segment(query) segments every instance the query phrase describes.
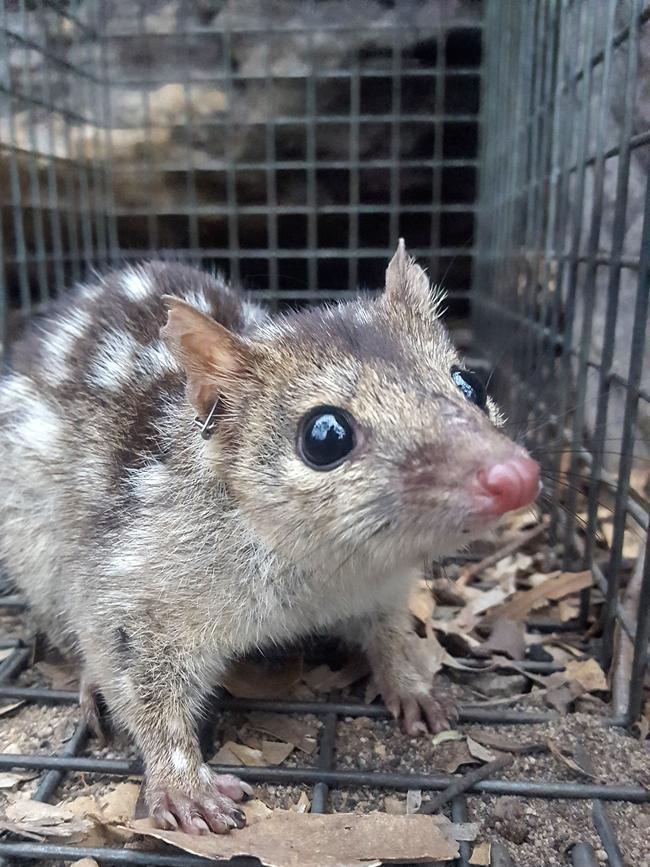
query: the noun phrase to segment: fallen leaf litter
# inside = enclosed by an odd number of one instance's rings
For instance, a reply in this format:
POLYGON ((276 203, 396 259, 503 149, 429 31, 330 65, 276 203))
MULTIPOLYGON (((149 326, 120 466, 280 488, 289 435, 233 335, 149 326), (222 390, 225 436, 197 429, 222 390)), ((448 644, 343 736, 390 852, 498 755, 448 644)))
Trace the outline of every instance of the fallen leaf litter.
MULTIPOLYGON (((585 658, 581 635, 532 633, 523 626, 529 612, 563 621, 577 609, 577 592, 592 583, 589 573, 544 572, 541 533, 521 519, 503 532, 498 546, 510 552, 503 558, 487 551, 481 573, 453 566, 445 575, 426 578, 417 590, 411 606, 424 650, 434 653, 446 688, 465 704, 512 709, 579 710, 547 723, 522 726, 459 725, 452 731, 415 740, 405 736, 392 720, 351 717, 339 721, 336 742, 336 767, 369 770, 468 774, 504 757, 499 776, 505 779, 617 782, 650 787, 649 712, 636 727, 637 737, 602 725, 600 717, 607 712, 608 681, 596 660, 585 658), (524 659, 551 660, 565 669, 549 676, 530 673, 520 666, 524 659), (480 672, 455 657, 460 653, 487 668, 480 672)), ((449 824, 419 838, 413 828, 443 818, 416 814, 431 796, 416 789, 404 792, 357 788, 331 789, 328 806, 336 815, 310 815, 311 788, 303 785, 255 785, 255 799, 247 803, 248 830, 201 843, 217 854, 259 852, 269 864, 312 864, 305 859, 305 844, 321 846, 317 865, 371 863, 373 858, 448 859, 458 848, 449 824), (339 860, 333 843, 342 828, 361 826, 372 831, 349 842, 339 860), (394 837, 409 842, 396 851, 394 837), (268 840, 277 840, 272 851, 265 847, 268 840), (264 822, 264 835, 254 829, 264 822)), ((36 839, 149 848, 165 834, 146 830, 147 842, 129 826, 140 784, 91 774, 65 776, 54 806, 28 801, 38 782, 33 772, 15 770, 0 775, 0 817, 5 828, 36 839)), ((463 833, 472 843, 470 863, 489 864, 490 853, 509 852, 518 867, 566 864, 566 849, 577 840, 592 842, 601 861, 603 849, 592 825, 590 802, 468 795, 469 825, 463 833)), ((317 763, 320 722, 316 717, 258 713, 225 713, 218 720, 212 760, 235 765, 299 767, 317 763)), ((373 694, 364 660, 353 656, 341 669, 293 658, 270 673, 245 662, 232 671, 228 684, 235 696, 320 698, 333 689, 356 700, 373 694)), ((0 710, 0 746, 3 752, 53 754, 62 750, 79 716, 76 706, 42 706, 7 702, 0 710)), ((650 806, 611 802, 607 807, 625 857, 632 863, 650 867, 646 843, 650 829, 650 806)), ((74 673, 57 661, 41 660, 18 678, 21 685, 44 683, 56 689, 74 688, 74 673)), ((135 757, 132 746, 121 737, 101 749, 91 743, 94 756, 135 757)), ((8 636, 27 636, 22 617, 2 617, 8 636)), ((166 841, 186 849, 189 841, 172 838, 166 841)), ((93 867, 85 858, 80 867, 93 867)))

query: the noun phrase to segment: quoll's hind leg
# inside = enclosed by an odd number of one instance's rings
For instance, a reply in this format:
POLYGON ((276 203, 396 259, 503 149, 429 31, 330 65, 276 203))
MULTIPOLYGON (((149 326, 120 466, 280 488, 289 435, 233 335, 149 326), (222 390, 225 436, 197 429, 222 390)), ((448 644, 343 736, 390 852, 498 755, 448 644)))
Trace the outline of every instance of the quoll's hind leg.
POLYGON ((433 686, 437 665, 426 645, 413 631, 407 610, 380 614, 366 622, 361 633, 363 646, 368 656, 374 676, 387 707, 396 718, 402 718, 404 729, 408 734, 413 735, 430 731, 435 733, 451 727, 457 721, 458 713, 454 700, 433 686))
POLYGON ((231 775, 218 775, 203 762, 195 727, 205 693, 206 672, 201 662, 176 647, 152 645, 146 640, 130 639, 128 658, 124 651, 124 636, 121 636, 122 649, 113 650, 110 669, 105 660, 96 659, 96 668, 114 672, 100 686, 113 718, 132 734, 141 753, 145 765, 144 798, 147 809, 160 828, 179 829, 191 834, 222 833, 245 824, 245 815, 235 802, 253 791, 248 785, 231 775))
POLYGON ((91 682, 85 674, 81 678, 79 702, 83 719, 93 735, 101 746, 105 745, 108 739, 107 730, 102 719, 99 704, 99 689, 97 685, 91 682))

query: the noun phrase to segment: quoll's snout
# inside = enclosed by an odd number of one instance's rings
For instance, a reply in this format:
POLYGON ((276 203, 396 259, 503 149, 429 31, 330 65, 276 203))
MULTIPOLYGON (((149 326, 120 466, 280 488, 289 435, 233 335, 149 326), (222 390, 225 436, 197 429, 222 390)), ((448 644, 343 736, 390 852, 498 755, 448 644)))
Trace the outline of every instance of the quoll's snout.
POLYGON ((533 502, 539 493, 540 471, 538 463, 529 457, 517 456, 507 460, 482 467, 478 472, 476 478, 477 496, 482 500, 482 511, 487 514, 502 515, 509 511, 518 509, 533 502))

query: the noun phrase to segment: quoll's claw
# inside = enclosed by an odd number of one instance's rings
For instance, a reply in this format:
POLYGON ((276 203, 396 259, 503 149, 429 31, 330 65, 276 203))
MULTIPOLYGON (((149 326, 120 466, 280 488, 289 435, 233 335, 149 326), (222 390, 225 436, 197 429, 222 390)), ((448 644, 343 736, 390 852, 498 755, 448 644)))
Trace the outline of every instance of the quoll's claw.
POLYGON ((198 773, 202 783, 198 789, 194 788, 189 795, 177 787, 154 787, 147 795, 147 799, 151 806, 151 815, 157 825, 164 830, 179 830, 191 835, 200 835, 210 833, 226 833, 234 828, 243 828, 246 823, 245 813, 235 802, 247 794, 253 794, 250 786, 232 775, 217 775, 204 764, 198 773))
POLYGON ((458 712, 455 702, 449 696, 429 693, 393 696, 385 698, 387 706, 395 718, 402 717, 403 728, 408 735, 415 736, 420 734, 437 733, 451 728, 458 721, 458 712))

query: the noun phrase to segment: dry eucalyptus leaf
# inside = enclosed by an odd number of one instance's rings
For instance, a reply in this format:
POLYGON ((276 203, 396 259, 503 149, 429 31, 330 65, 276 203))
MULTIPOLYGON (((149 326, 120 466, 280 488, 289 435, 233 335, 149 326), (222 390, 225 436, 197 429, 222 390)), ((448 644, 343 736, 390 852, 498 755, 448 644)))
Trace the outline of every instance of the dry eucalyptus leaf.
POLYGON ((367 867, 380 867, 381 861, 449 861, 457 857, 459 848, 454 836, 455 827, 450 821, 445 824, 431 821, 431 817, 423 815, 396 816, 385 813, 355 814, 315 814, 278 810, 269 818, 228 835, 191 836, 177 831, 164 831, 153 827, 149 819, 135 820, 130 826, 140 834, 157 838, 185 851, 208 858, 257 857, 267 867, 367 867))
POLYGON ((98 862, 91 858, 84 858, 79 860, 78 860, 71 863, 70 867, 99 867, 98 862))
POLYGON ((509 601, 493 609, 485 617, 485 621, 491 621, 501 618, 508 618, 514 620, 523 620, 533 608, 548 600, 557 600, 578 592, 592 585, 593 580, 591 572, 587 571, 575 573, 568 572, 551 574, 545 581, 529 590, 517 592, 509 601))
POLYGON ((240 759, 230 748, 232 741, 229 741, 222 745, 215 755, 212 758, 212 762, 219 765, 242 765, 243 763, 240 759))
POLYGON ((63 664, 56 664, 40 661, 33 666, 42 674, 50 686, 55 689, 70 689, 78 687, 79 683, 79 671, 71 666, 63 664))
POLYGON ((262 766, 265 764, 262 751, 251 748, 245 745, 230 741, 223 745, 239 759, 240 763, 246 766, 262 766))
POLYGON ((588 771, 578 763, 574 757, 566 754, 567 753, 550 738, 546 743, 551 754, 568 768, 579 775, 586 776, 593 779, 593 774, 588 771))
POLYGON ((273 736, 286 743, 293 743, 297 749, 310 755, 315 751, 317 744, 316 738, 319 730, 319 722, 313 721, 297 720, 282 714, 255 712, 248 715, 248 723, 251 728, 273 736))
POLYGON ((368 675, 370 670, 366 657, 359 655, 349 660, 347 664, 338 670, 333 670, 327 665, 320 665, 303 675, 303 681, 313 690, 317 693, 327 693, 339 689, 343 689, 357 682, 368 675))
POLYGON ((0 789, 12 789, 21 783, 35 779, 39 774, 36 772, 19 772, 15 773, 0 773, 0 789))
POLYGON ((538 745, 533 742, 518 743, 514 741, 510 737, 506 737, 479 729, 470 729, 469 736, 473 741, 500 751, 510 753, 523 753, 531 751, 531 749, 538 745))
POLYGON ((491 843, 485 842, 475 846, 469 859, 468 858, 468 863, 472 865, 482 865, 482 867, 488 867, 491 863, 491 843))
POLYGON ((134 816, 136 805, 140 792, 140 783, 125 782, 119 784, 111 791, 100 797, 100 804, 101 816, 104 822, 122 822, 130 819, 134 816))
POLYGON ((242 809, 245 811, 247 827, 262 821, 266 820, 273 815, 273 811, 262 801, 258 799, 255 799, 242 803, 242 809))
POLYGON ((406 814, 411 815, 417 813, 422 803, 422 794, 421 790, 408 790, 406 800, 406 814))
POLYGON ((500 617, 495 620, 488 640, 479 647, 481 652, 504 654, 513 660, 524 660, 526 644, 525 639, 525 631, 523 622, 504 617, 500 617))
POLYGON ((32 800, 21 800, 8 805, 5 812, 8 822, 0 821, 0 826, 15 833, 41 837, 65 839, 71 842, 78 842, 86 838, 93 828, 93 823, 89 820, 75 815, 71 810, 61 806, 48 804, 32 800))
POLYGON ((267 665, 246 661, 239 661, 231 664, 222 679, 221 683, 230 694, 237 698, 246 698, 273 699, 282 697, 290 693, 295 686, 300 682, 303 674, 303 666, 302 659, 292 659, 284 661, 280 668, 271 668, 267 665))
POLYGON ((572 660, 566 664, 565 679, 579 684, 586 692, 603 691, 607 691, 608 687, 607 680, 603 670, 597 661, 594 658, 586 660, 572 660))
POLYGON ((4 705, 0 707, 0 717, 7 715, 21 707, 25 704, 25 701, 19 699, 19 701, 4 705))
POLYGON ((261 752, 264 762, 269 765, 281 765, 286 759, 294 750, 294 745, 290 743, 273 742, 264 740, 262 744, 262 748, 261 752))
POLYGON ((465 738, 465 734, 457 730, 449 729, 450 730, 445 730, 433 736, 432 741, 432 745, 435 747, 448 741, 462 740, 465 738))
POLYGON ((474 764, 478 761, 470 752, 465 739, 461 741, 450 741, 440 745, 434 754, 432 763, 435 768, 450 774, 455 773, 461 765, 470 764, 474 764))
MULTIPOLYGON (((641 545, 641 539, 635 533, 627 528, 624 532, 622 553, 624 558, 634 560, 639 556, 641 545)), ((601 533, 610 549, 613 543, 614 530, 612 521, 608 520, 601 524, 601 533)))
POLYGON ((428 584, 423 582, 413 590, 409 598, 409 609, 412 614, 423 623, 427 623, 431 621, 435 606, 434 599, 431 588, 428 584))
POLYGON ((495 760, 495 755, 484 746, 469 736, 467 736, 466 741, 469 752, 476 760, 487 763, 495 760))
POLYGON ((298 813, 302 813, 309 812, 311 806, 311 802, 309 798, 305 792, 301 792, 300 796, 297 802, 291 805, 289 809, 293 811, 298 813))

